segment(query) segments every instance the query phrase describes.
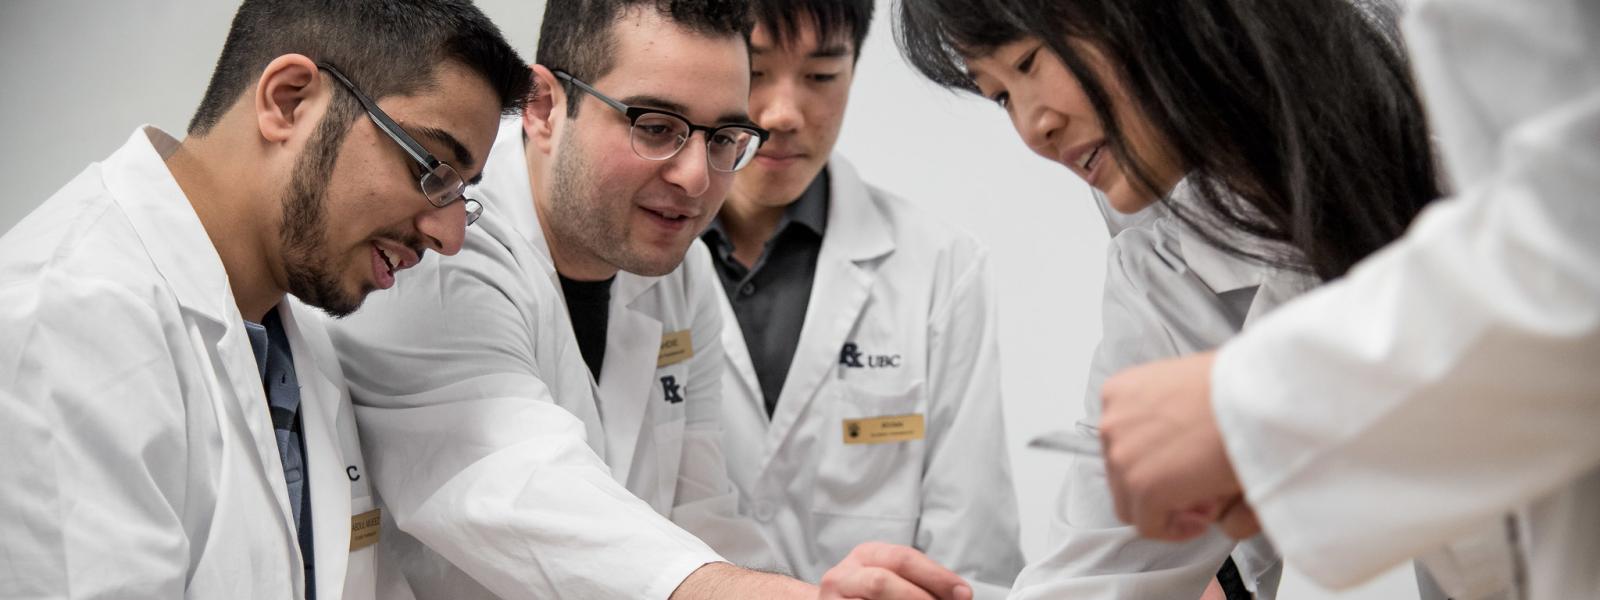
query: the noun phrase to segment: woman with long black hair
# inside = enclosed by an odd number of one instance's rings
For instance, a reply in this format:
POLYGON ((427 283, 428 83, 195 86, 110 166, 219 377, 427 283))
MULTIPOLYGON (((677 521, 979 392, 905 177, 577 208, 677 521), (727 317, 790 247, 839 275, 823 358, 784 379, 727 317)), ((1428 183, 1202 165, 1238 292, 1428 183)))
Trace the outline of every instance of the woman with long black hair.
MULTIPOLYGON (((1232 0, 904 0, 900 16, 900 43, 911 64, 939 84, 984 95, 1003 107, 1028 147, 1081 176, 1113 210, 1149 217, 1115 235, 1108 256, 1103 336, 1091 368, 1082 435, 1097 433, 1100 385, 1111 374, 1136 364, 1216 347, 1269 310, 1321 282, 1340 277, 1356 262, 1398 237, 1424 205, 1442 194, 1425 119, 1388 3, 1349 0, 1254 1, 1232 0)), ((1198 598, 1216 574, 1231 598, 1247 593, 1273 598, 1282 568, 1270 543, 1259 535, 1238 545, 1216 530, 1180 544, 1144 540, 1116 519, 1100 457, 1075 457, 1052 524, 1050 553, 1020 574, 1014 597, 1133 598, 1198 598)))

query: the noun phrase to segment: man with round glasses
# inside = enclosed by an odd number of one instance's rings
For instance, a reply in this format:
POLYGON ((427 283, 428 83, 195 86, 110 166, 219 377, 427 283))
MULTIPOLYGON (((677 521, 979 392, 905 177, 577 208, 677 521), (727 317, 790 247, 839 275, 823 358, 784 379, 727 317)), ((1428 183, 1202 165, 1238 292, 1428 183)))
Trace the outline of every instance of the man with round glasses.
POLYGON ((116 152, 85 170, 0 239, 0 478, 8 483, 0 498, 0 598, 391 598, 378 576, 377 533, 390 517, 374 496, 343 377, 318 310, 340 317, 356 310, 371 291, 395 286, 397 274, 426 254, 456 254, 471 216, 461 190, 481 172, 502 112, 519 110, 529 90, 522 61, 481 11, 462 0, 317 1, 247 0, 238 9, 207 89, 182 141, 153 126, 142 127, 116 152))
MULTIPOLYGON (((717 304, 721 291, 698 236, 720 208, 737 170, 749 164, 768 134, 749 120, 748 7, 741 1, 549 3, 532 72, 537 92, 520 119, 506 119, 488 159, 489 176, 471 192, 485 204, 485 218, 470 232, 459 260, 422 262, 417 280, 333 329, 374 464, 373 477, 400 528, 385 532, 385 541, 418 598, 814 598, 817 589, 795 580, 730 566, 773 567, 769 545, 752 523, 740 517, 720 445, 721 325, 717 304)), ((959 578, 906 547, 869 546, 850 558, 828 590, 857 597, 887 597, 923 586, 942 598, 971 597, 959 578)))

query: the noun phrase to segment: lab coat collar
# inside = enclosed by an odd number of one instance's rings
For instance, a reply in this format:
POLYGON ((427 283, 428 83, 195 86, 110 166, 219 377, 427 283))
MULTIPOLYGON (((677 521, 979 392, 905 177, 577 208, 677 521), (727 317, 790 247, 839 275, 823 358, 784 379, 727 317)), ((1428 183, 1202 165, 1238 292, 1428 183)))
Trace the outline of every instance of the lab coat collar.
POLYGON ((146 125, 135 131, 127 142, 102 163, 105 183, 112 199, 124 212, 156 269, 171 288, 179 304, 186 309, 225 327, 239 321, 242 335, 242 320, 221 259, 193 207, 173 177, 165 162, 178 148, 179 142, 158 128, 146 125))
MULTIPOLYGON (((1273 269, 1268 266, 1230 253, 1210 243, 1174 214, 1171 209, 1163 206, 1153 206, 1142 213, 1157 208, 1173 225, 1183 258, 1189 270, 1196 274, 1212 291, 1219 294, 1230 291, 1259 286, 1267 280, 1273 269)), ((1177 206, 1178 210, 1197 210, 1197 199, 1188 177, 1179 182, 1169 194, 1166 201, 1177 206)), ((1240 240, 1240 244, 1250 244, 1248 240, 1240 240)))
POLYGON ((895 248, 893 232, 877 203, 873 201, 870 190, 852 165, 840 155, 834 154, 827 165, 830 177, 826 233, 822 249, 823 259, 832 254, 854 261, 865 261, 875 259, 891 253, 895 248))
POLYGON ((484 221, 492 219, 499 225, 506 226, 528 241, 548 259, 549 250, 533 204, 534 197, 529 174, 520 117, 509 116, 503 118, 487 160, 481 182, 468 192, 468 196, 479 200, 485 207, 484 221))

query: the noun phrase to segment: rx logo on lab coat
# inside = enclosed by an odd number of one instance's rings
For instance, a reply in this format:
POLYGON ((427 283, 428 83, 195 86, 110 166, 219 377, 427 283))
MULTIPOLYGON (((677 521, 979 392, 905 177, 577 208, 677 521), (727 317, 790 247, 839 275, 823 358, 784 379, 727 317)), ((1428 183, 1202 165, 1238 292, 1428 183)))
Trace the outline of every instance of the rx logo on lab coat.
POLYGON ((665 401, 669 403, 674 404, 684 402, 680 392, 680 386, 678 385, 674 376, 665 376, 660 379, 662 386, 665 401))
POLYGON ((901 358, 900 354, 884 355, 865 355, 859 350, 858 345, 852 342, 846 342, 841 349, 839 364, 847 368, 900 368, 901 358))

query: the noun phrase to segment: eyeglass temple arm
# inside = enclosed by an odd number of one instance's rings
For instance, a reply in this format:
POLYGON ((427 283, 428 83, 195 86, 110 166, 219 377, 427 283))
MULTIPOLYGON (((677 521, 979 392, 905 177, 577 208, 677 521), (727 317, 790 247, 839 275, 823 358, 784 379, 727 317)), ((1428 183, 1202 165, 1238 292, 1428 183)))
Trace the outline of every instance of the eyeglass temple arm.
POLYGON ((590 95, 617 110, 626 113, 629 107, 628 106, 605 95, 586 83, 561 70, 552 71, 556 77, 564 81, 572 83, 590 95))
POLYGON ((438 161, 425 148, 404 132, 402 128, 377 107, 375 103, 355 86, 345 75, 331 65, 319 62, 317 66, 331 74, 342 83, 363 106, 370 119, 388 135, 401 145, 414 160, 430 169, 437 167, 438 161))

